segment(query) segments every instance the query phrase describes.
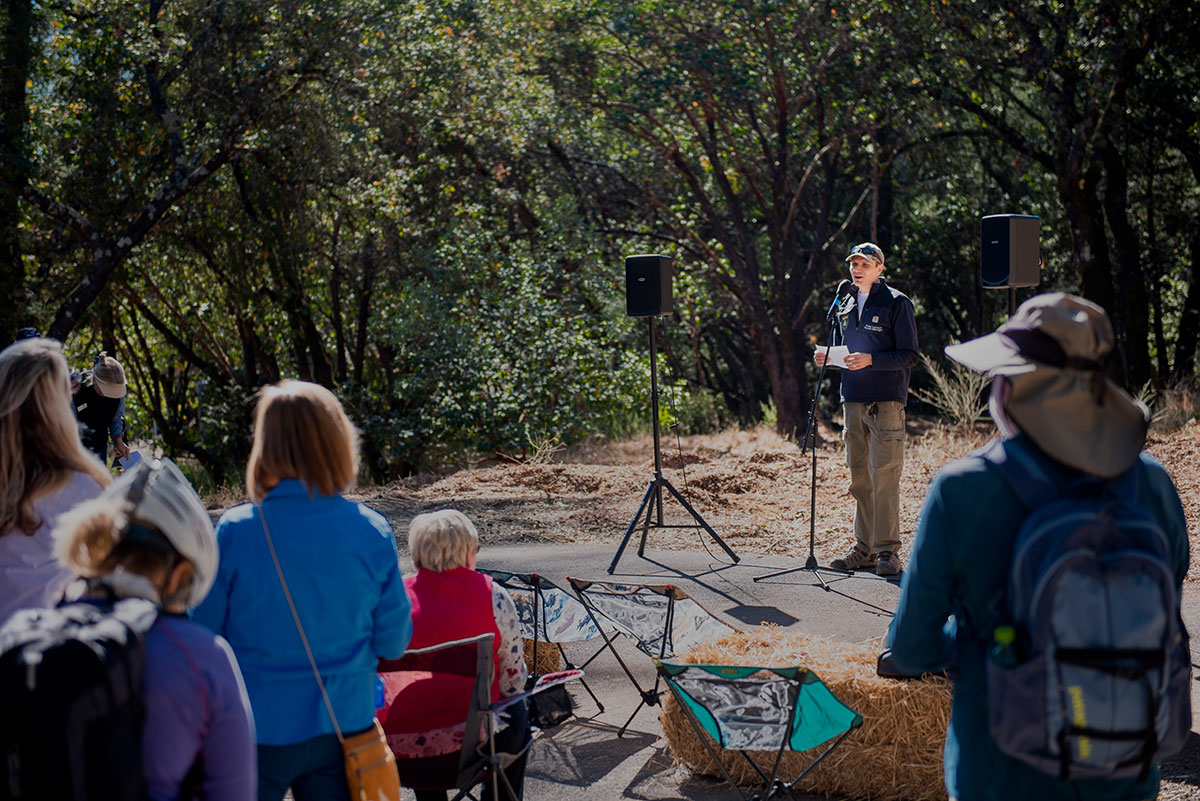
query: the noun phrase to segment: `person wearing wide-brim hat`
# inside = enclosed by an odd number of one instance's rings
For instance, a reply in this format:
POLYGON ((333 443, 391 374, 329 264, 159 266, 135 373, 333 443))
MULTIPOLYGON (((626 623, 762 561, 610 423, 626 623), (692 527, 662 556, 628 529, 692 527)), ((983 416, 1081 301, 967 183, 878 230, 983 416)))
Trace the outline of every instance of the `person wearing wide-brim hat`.
POLYGON ((123 367, 117 360, 102 352, 96 358, 92 370, 84 372, 80 378, 78 387, 73 389, 73 403, 80 426, 80 434, 86 447, 106 463, 108 439, 112 439, 114 450, 119 457, 128 457, 130 452, 124 441, 124 424, 126 385, 123 367))
POLYGON ((1047 293, 1030 299, 994 333, 944 349, 947 355, 969 369, 1004 379, 994 382, 990 405, 993 417, 1002 430, 1024 431, 1042 451, 1064 465, 1104 478, 1112 478, 1126 472, 1136 461, 1147 434, 1150 415, 1147 408, 1106 377, 1105 366, 1115 344, 1113 329, 1104 310, 1084 299, 1060 293, 1047 293))
MULTIPOLYGON (((1000 751, 990 735, 985 659, 993 634, 987 626, 1007 585, 1014 538, 1030 512, 994 462, 981 451, 943 467, 929 488, 889 638, 894 666, 901 672, 917 674, 943 669, 954 663, 955 679, 950 728, 947 732, 944 776, 949 797, 963 799, 1004 799, 1021 798, 1123 801, 1156 797, 1160 779, 1156 766, 1143 781, 1136 777, 1064 781, 1000 751), (948 653, 946 634, 952 631, 952 655, 948 653)), ((1085 477, 1126 482, 1136 488, 1136 499, 1165 532, 1174 582, 1179 591, 1188 568, 1187 526, 1180 499, 1164 467, 1141 450, 1148 430, 1149 411, 1105 375, 1105 364, 1115 345, 1112 326, 1104 310, 1085 299, 1059 292, 1034 296, 994 333, 946 348, 946 355, 971 369, 993 377, 989 408, 1001 433, 1004 458, 1035 465, 1056 486, 1065 490, 1085 477)))

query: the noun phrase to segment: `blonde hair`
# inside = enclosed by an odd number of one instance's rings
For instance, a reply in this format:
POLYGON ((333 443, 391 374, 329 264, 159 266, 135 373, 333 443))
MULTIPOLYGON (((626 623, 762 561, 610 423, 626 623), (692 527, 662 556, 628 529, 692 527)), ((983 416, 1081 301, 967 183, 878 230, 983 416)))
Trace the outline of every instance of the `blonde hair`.
POLYGON ((111 482, 111 474, 81 443, 77 422, 72 412, 68 367, 59 342, 45 338, 30 338, 13 344, 0 351, 0 537, 16 530, 31 535, 44 521, 38 519, 33 505, 38 499, 55 492, 68 483, 75 472, 86 473, 104 487, 111 482))
POLYGON ((340 402, 327 388, 307 382, 285 380, 263 390, 257 405, 254 438, 246 474, 246 490, 253 500, 261 500, 270 488, 282 479, 300 479, 311 493, 315 490, 326 496, 343 493, 355 484, 358 467, 358 431, 348 419, 340 402))
POLYGON ((417 515, 409 524, 408 545, 416 569, 426 569, 439 573, 467 565, 469 556, 478 550, 479 541, 477 529, 466 515, 456 509, 444 509, 417 515))

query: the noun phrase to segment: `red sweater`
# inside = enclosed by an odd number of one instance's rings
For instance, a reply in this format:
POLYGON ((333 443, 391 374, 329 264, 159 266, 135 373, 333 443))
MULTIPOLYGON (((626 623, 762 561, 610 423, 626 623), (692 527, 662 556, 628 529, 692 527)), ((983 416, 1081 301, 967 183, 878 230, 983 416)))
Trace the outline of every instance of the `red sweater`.
MULTIPOLYGON (((423 569, 403 580, 412 608, 413 635, 408 648, 415 649, 492 632, 494 674, 491 689, 492 702, 500 699, 499 676, 500 633, 496 624, 492 600, 492 581, 490 577, 463 567, 439 573, 423 569)), ((450 675, 416 674, 402 686, 385 676, 389 698, 388 711, 396 710, 398 714, 380 714, 385 730, 392 732, 417 732, 446 727, 464 721, 472 682, 469 678, 450 675)))

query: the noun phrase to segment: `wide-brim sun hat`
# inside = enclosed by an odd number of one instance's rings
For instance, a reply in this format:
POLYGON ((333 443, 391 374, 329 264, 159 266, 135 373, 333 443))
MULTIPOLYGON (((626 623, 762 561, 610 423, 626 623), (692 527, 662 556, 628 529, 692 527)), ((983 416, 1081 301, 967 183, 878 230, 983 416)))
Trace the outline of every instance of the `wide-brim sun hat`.
POLYGON ((1102 308, 1082 298, 1060 292, 1040 294, 1024 302, 1012 317, 991 334, 945 348, 946 356, 976 372, 1007 378, 1012 390, 1004 409, 1015 424, 1052 458, 1083 473, 1112 479, 1128 471, 1135 463, 1144 444, 1149 425, 1149 409, 1108 378, 1104 368, 1116 342, 1110 320, 1102 308))
POLYGON ((151 527, 161 532, 181 556, 191 562, 195 575, 186 600, 187 607, 192 607, 200 603, 208 593, 215 579, 219 561, 218 548, 211 519, 195 491, 177 466, 169 459, 142 461, 113 482, 103 493, 103 497, 120 498, 125 504, 126 523, 151 527))

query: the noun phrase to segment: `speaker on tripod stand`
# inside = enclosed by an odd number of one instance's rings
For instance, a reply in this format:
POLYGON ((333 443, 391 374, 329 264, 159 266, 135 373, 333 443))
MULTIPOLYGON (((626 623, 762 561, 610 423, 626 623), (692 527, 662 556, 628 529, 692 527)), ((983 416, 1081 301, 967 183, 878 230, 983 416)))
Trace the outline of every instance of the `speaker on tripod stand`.
POLYGON ((625 259, 627 316, 644 318, 648 321, 650 341, 651 391, 651 408, 654 462, 654 475, 607 571, 611 575, 640 521, 642 531, 637 555, 643 556, 649 529, 702 528, 736 563, 740 559, 662 473, 656 356, 657 338, 654 317, 672 314, 673 307, 672 285, 673 273, 671 259, 663 255, 650 254, 629 256, 625 259), (663 488, 678 501, 694 520, 693 524, 666 524, 663 512, 663 488))

